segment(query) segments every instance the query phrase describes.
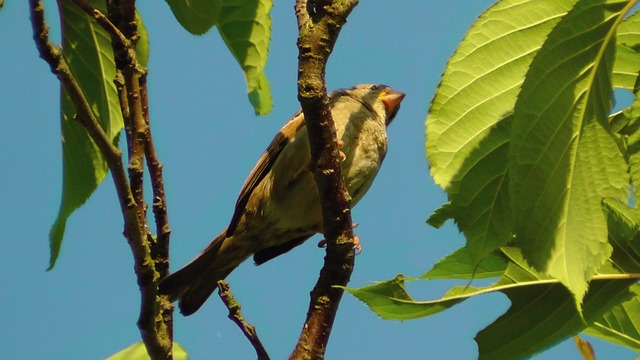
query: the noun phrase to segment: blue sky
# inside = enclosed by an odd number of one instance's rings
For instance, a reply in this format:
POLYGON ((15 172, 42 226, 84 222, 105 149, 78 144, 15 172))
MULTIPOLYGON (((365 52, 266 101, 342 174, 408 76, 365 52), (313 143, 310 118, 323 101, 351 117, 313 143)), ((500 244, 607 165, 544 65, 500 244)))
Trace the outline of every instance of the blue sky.
MULTIPOLYGON (((49 260, 48 233, 59 206, 61 183, 58 82, 38 57, 32 40, 26 1, 8 1, 0 12, 0 75, 2 90, 0 172, 0 241, 1 247, 0 347, 5 359, 101 359, 139 340, 136 325, 139 301, 130 251, 122 234, 122 220, 110 176, 98 189, 94 196, 70 219, 58 264, 52 272, 45 272, 49 260)), ((151 39, 149 86, 154 140, 163 163, 172 232, 172 270, 177 269, 191 259, 229 222, 239 188, 275 132, 299 107, 296 98, 296 27, 292 1, 277 1, 273 10, 273 36, 267 71, 276 107, 270 116, 256 118, 248 103, 243 75, 215 30, 201 37, 191 36, 178 25, 165 2, 140 2, 139 6, 151 39)), ((349 18, 328 64, 327 81, 330 89, 365 83, 385 83, 407 94, 400 112, 389 130, 389 153, 373 187, 352 213, 363 246, 350 285, 357 288, 401 273, 416 277, 465 242, 451 223, 438 231, 425 224, 426 218, 447 198, 430 178, 424 151, 424 119, 444 66, 471 23, 492 1, 407 0, 403 1, 362 1, 349 18)), ((467 301, 430 318, 404 322, 381 320, 356 299, 345 294, 327 351, 327 359, 470 359, 478 356, 473 336, 508 308, 508 299, 498 293, 467 301)), ((321 268, 324 252, 316 247, 317 237, 288 254, 257 268, 247 261, 228 278, 248 320, 252 322, 273 359, 285 358, 293 348, 305 317, 311 289, 321 268)), ((250 359, 256 355, 237 327, 226 318, 226 310, 215 296, 200 311, 189 318, 176 315, 175 337, 194 358, 250 359)), ((455 282, 409 283, 413 295, 420 299, 438 298, 455 282)), ((637 353, 596 340, 592 341, 600 358, 634 359, 637 353)), ((540 359, 580 358, 571 339, 535 358, 540 359)), ((49 21, 55 21, 52 1, 48 1, 49 21)))

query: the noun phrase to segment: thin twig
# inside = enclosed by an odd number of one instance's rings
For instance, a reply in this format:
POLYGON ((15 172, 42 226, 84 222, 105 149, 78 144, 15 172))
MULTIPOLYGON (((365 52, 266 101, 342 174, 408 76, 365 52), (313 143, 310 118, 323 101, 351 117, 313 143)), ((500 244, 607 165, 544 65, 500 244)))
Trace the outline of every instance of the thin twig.
POLYGON ((254 326, 247 322, 244 318, 241 312, 241 305, 235 299, 230 290, 229 284, 223 280, 218 281, 219 296, 229 311, 228 317, 238 326, 253 346, 256 351, 258 360, 269 360, 270 358, 263 345, 259 339, 254 326))
POLYGON ((298 342, 290 357, 292 359, 323 359, 343 291, 333 285, 346 286, 350 279, 354 264, 354 239, 349 196, 341 174, 336 132, 333 119, 328 107, 328 100, 325 79, 326 63, 341 29, 351 11, 357 4, 358 0, 297 0, 295 8, 299 31, 298 43, 299 53, 298 80, 298 97, 304 114, 310 142, 312 168, 320 196, 324 221, 323 226, 327 247, 327 255, 317 283, 311 293, 311 300, 306 319, 298 342))
POLYGON ((131 46, 127 43, 129 42, 122 32, 99 10, 89 4, 83 0, 73 0, 76 5, 80 8, 87 14, 95 19, 98 24, 109 33, 111 37, 113 42, 119 42, 122 47, 126 47, 131 46))
POLYGON ((150 176, 153 194, 153 202, 152 206, 155 220, 157 239, 157 246, 153 248, 158 251, 154 256, 156 269, 159 273, 161 278, 168 275, 169 267, 169 244, 171 231, 168 220, 167 202, 164 188, 163 171, 163 165, 159 160, 156 152, 149 124, 149 113, 146 76, 141 79, 141 93, 142 109, 144 118, 149 130, 148 137, 145 148, 145 157, 150 176))
MULTIPOLYGON (((167 205, 163 176, 163 164, 159 161, 154 144, 150 124, 146 76, 146 74, 141 79, 140 93, 141 97, 143 116, 148 128, 148 137, 144 151, 148 170, 150 175, 151 184, 153 195, 153 202, 152 206, 156 228, 156 237, 155 242, 151 247, 151 254, 154 260, 155 269, 158 273, 161 279, 168 275, 169 271, 169 254, 171 230, 169 225, 167 205)), ((159 310, 161 314, 163 325, 168 333, 169 338, 173 340, 173 313, 174 307, 167 297, 159 297, 159 310)))

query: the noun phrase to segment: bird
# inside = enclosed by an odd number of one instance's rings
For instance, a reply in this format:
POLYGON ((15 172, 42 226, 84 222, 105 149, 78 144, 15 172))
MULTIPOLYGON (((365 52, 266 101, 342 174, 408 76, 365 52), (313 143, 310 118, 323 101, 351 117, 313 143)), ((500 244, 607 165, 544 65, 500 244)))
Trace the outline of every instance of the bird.
MULTIPOLYGON (((323 233, 323 219, 318 192, 311 168, 310 148, 303 111, 298 111, 279 131, 264 152, 242 186, 230 223, 201 253, 185 266, 167 276, 159 282, 159 293, 167 295, 172 302, 179 300, 179 310, 185 316, 193 315, 217 288, 217 282, 224 279, 238 266, 252 255, 257 266, 289 251, 317 233, 323 233)), ((386 128, 397 114, 405 94, 382 84, 361 84, 350 88, 336 90, 328 94, 328 105, 335 123, 339 148, 342 174, 353 207, 369 189, 386 155, 388 145, 386 128)))

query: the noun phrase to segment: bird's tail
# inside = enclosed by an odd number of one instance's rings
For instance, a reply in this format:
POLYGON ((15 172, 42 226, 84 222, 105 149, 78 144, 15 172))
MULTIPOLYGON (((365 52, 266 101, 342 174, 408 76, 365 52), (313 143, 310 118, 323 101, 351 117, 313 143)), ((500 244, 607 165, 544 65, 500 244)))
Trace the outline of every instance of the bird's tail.
POLYGON ((229 247, 233 242, 233 237, 226 237, 224 230, 194 259, 182 268, 164 278, 159 285, 159 292, 168 296, 172 302, 179 299, 179 309, 183 315, 188 316, 196 312, 217 288, 217 282, 227 277, 250 253, 245 256, 236 252, 232 254, 226 254, 229 247), (236 255, 231 257, 224 255, 236 255))

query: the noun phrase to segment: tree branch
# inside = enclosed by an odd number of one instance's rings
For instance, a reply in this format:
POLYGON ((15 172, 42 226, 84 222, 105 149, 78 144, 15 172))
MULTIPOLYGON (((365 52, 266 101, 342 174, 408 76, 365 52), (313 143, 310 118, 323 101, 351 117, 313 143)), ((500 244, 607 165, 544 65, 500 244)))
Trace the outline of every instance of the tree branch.
POLYGON ((140 89, 141 93, 142 108, 143 116, 150 132, 145 147, 145 157, 151 180, 153 195, 153 210, 156 228, 157 240, 157 246, 153 248, 159 252, 154 255, 156 269, 160 274, 160 278, 164 278, 169 273, 169 244, 171 231, 168 220, 168 216, 166 196, 164 188, 163 171, 163 165, 159 160, 156 152, 149 124, 149 113, 146 76, 141 79, 141 85, 140 89))
POLYGON ((325 79, 326 63, 339 34, 340 29, 346 22, 346 18, 357 4, 359 0, 296 0, 295 9, 299 32, 298 42, 299 54, 298 79, 298 96, 305 118, 311 150, 312 168, 320 196, 324 221, 324 233, 327 245, 327 255, 317 283, 311 293, 311 299, 307 317, 298 342, 290 358, 295 359, 319 359, 323 358, 343 291, 333 285, 347 286, 354 266, 354 238, 352 228, 350 201, 341 173, 335 126, 329 107, 325 79))
MULTIPOLYGON (((169 225, 166 196, 164 188, 163 171, 163 165, 159 160, 156 152, 149 124, 149 114, 146 75, 142 79, 140 90, 143 116, 148 128, 148 137, 145 148, 145 157, 150 177, 153 194, 153 202, 152 206, 156 228, 156 233, 157 237, 155 242, 151 247, 151 254, 154 260, 155 269, 158 273, 161 279, 167 276, 169 272, 169 254, 171 229, 169 225)), ((168 334, 169 338, 173 342, 173 305, 165 295, 159 298, 159 311, 162 318, 162 323, 168 334)))
POLYGON ((135 0, 113 0, 108 3, 108 19, 119 31, 110 31, 115 62, 119 79, 124 79, 120 93, 121 103, 125 102, 125 93, 127 107, 126 128, 128 141, 129 157, 128 171, 139 220, 148 234, 146 219, 147 207, 144 197, 144 164, 146 158, 151 174, 154 196, 154 216, 160 214, 161 218, 156 217, 156 226, 159 230, 157 237, 147 236, 144 244, 149 256, 141 263, 136 259, 135 268, 141 295, 141 307, 138 324, 144 342, 151 359, 172 359, 173 321, 173 307, 166 297, 158 296, 158 279, 168 271, 169 251, 169 229, 161 165, 157 158, 150 131, 146 82, 146 71, 141 68, 136 59, 136 44, 139 37, 136 16, 135 0), (162 210, 158 210, 155 204, 159 204, 162 210), (124 35, 123 40, 118 34, 124 35))
POLYGON ((248 323, 244 318, 241 312, 241 307, 240 303, 236 301, 230 290, 229 284, 223 280, 218 281, 219 296, 229 311, 228 317, 238 326, 253 346, 256 351, 258 360, 269 360, 270 358, 263 345, 259 339, 254 326, 248 323))
MULTIPOLYGON (((130 151, 129 176, 125 170, 121 150, 114 145, 101 126, 78 82, 71 71, 59 48, 53 45, 49 39, 48 28, 44 18, 44 7, 41 0, 30 0, 31 21, 33 26, 35 43, 40 55, 49 65, 52 71, 57 77, 74 105, 76 112, 75 120, 84 127, 103 155, 112 175, 124 220, 124 234, 134 254, 135 269, 141 293, 141 307, 138 325, 149 355, 155 359, 172 359, 172 305, 165 299, 160 299, 157 307, 157 280, 159 276, 156 271, 151 249, 156 242, 146 228, 146 207, 142 191, 142 175, 145 150, 149 135, 148 124, 143 115, 140 85, 139 79, 141 75, 135 59, 135 41, 137 37, 137 25, 135 21, 135 1, 125 1, 121 2, 114 0, 109 3, 114 17, 107 18, 101 13, 80 0, 74 0, 77 5, 96 19, 111 35, 118 72, 116 83, 119 92, 123 117, 128 125, 128 143, 130 151), (127 13, 122 12, 120 8, 127 9, 127 13), (124 20, 124 25, 119 23, 124 20)), ((156 252, 168 255, 168 250, 156 252)))

